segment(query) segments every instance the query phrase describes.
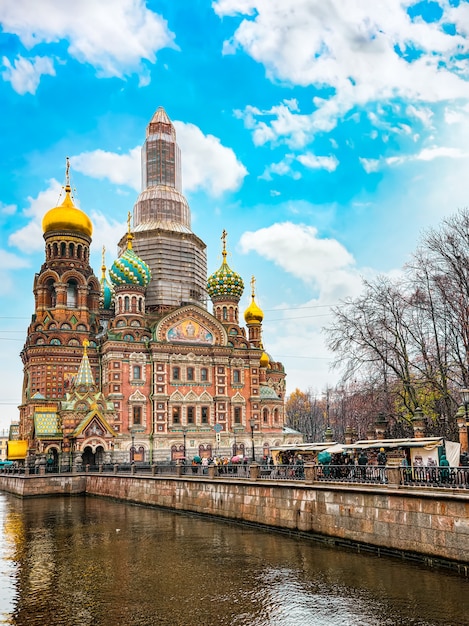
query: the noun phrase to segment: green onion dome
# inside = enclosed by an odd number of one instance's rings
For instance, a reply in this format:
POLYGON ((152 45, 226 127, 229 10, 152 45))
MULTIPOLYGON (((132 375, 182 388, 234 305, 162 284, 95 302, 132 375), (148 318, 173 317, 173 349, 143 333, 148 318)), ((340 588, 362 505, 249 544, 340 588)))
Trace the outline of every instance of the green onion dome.
POLYGON ((231 297, 239 300, 244 290, 244 283, 240 275, 231 269, 226 262, 227 251, 226 253, 226 232, 223 231, 222 239, 223 241, 223 250, 222 252, 223 260, 220 268, 209 277, 207 283, 207 292, 212 300, 225 297, 231 297))
POLYGON ((128 231, 127 238, 127 249, 113 264, 109 272, 111 280, 114 286, 127 285, 137 285, 146 287, 150 281, 151 277, 150 267, 139 257, 135 253, 132 248, 132 243, 133 235, 128 231))

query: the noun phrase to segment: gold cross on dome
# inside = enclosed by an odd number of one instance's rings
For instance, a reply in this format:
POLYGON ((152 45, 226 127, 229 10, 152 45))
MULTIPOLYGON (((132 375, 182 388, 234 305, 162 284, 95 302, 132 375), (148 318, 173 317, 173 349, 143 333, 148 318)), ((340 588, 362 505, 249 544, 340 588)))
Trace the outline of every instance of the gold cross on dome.
POLYGON ((256 296, 255 295, 255 286, 256 280, 254 276, 254 274, 251 279, 251 283, 252 297, 256 296))

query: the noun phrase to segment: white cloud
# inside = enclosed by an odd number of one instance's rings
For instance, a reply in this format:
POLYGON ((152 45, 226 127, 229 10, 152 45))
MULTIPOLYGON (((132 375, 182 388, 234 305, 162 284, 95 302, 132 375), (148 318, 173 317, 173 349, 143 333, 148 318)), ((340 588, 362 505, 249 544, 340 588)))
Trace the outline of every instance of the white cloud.
POLYGON ((363 158, 359 158, 359 160, 364 169, 366 173, 370 173, 378 171, 380 167, 380 160, 378 159, 363 158))
POLYGON ((241 251, 245 253, 255 251, 287 272, 306 283, 313 289, 318 289, 322 294, 336 302, 339 297, 343 297, 349 293, 350 288, 360 280, 355 268, 354 258, 337 240, 318 237, 318 231, 315 227, 289 222, 283 222, 253 232, 248 231, 243 234, 240 240, 241 251))
POLYGON ((107 179, 115 184, 128 186, 134 189, 138 192, 140 189, 140 172, 141 168, 140 157, 140 147, 135 147, 126 154, 121 154, 109 152, 100 149, 79 154, 70 158, 71 165, 78 171, 88 176, 99 179, 107 179))
POLYGON ((319 156, 315 155, 310 152, 305 153, 305 154, 298 156, 298 161, 308 168, 313 169, 324 169, 330 172, 335 171, 339 163, 339 162, 335 156, 319 156))
POLYGON ((9 245, 17 248, 24 253, 33 253, 44 249, 44 243, 41 223, 44 215, 48 210, 58 205, 60 195, 63 189, 59 182, 54 179, 49 181, 49 187, 44 191, 40 192, 36 198, 28 197, 29 206, 22 210, 22 214, 31 219, 27 224, 11 234, 8 241, 9 245))
POLYGON ((3 295, 13 292, 15 284, 12 277, 12 273, 15 271, 29 266, 29 264, 25 258, 0 248, 0 294, 3 295))
POLYGON ((227 191, 235 191, 239 188, 248 172, 245 167, 237 158, 233 150, 221 144, 220 140, 212 135, 204 135, 196 125, 175 121, 174 125, 177 131, 177 140, 184 155, 183 164, 183 186, 186 191, 193 191, 201 189, 216 197, 227 191))
POLYGON ((242 16, 241 22, 224 48, 225 53, 233 53, 239 48, 265 66, 267 75, 271 80, 304 86, 329 87, 333 94, 327 98, 314 97, 313 104, 318 108, 309 115, 299 115, 284 103, 267 111, 260 111, 253 107, 246 107, 243 116, 247 127, 252 129, 255 143, 275 142, 282 138, 289 144, 305 145, 305 137, 310 137, 319 130, 330 131, 340 117, 355 107, 364 107, 371 103, 400 99, 414 102, 407 114, 428 126, 431 121, 431 104, 458 98, 469 99, 469 86, 467 82, 467 61, 461 61, 469 49, 468 41, 462 36, 466 33, 467 6, 452 10, 445 4, 445 12, 439 22, 426 23, 423 19, 411 20, 407 12, 408 3, 397 0, 357 0, 353 3, 340 0, 297 0, 293 5, 282 0, 218 0, 212 4, 218 16, 242 16), (459 32, 454 36, 444 32, 443 25, 452 20, 457 21, 459 32), (417 51, 415 56, 406 54, 409 49, 417 51))
POLYGON ((7 57, 3 57, 2 62, 5 68, 2 72, 2 78, 6 81, 11 82, 13 89, 22 96, 26 93, 35 94, 38 86, 40 82, 41 76, 46 75, 55 76, 55 71, 52 60, 47 57, 42 57, 36 56, 29 59, 19 56, 15 60, 13 66, 7 57))
MULTIPOLYGON (((0 22, 4 33, 16 34, 26 48, 31 49, 38 44, 46 44, 50 46, 64 40, 69 43, 68 53, 80 62, 92 64, 101 76, 113 76, 122 77, 135 72, 142 73, 144 85, 147 79, 141 60, 154 63, 156 59, 156 51, 166 47, 175 47, 174 36, 168 29, 166 21, 159 15, 146 8, 144 0, 80 0, 71 11, 69 3, 52 0, 41 0, 32 11, 30 0, 16 0, 12 2, 0 2, 0 22)), ((57 45, 53 51, 57 53, 57 45)))
POLYGON ((0 201, 0 213, 4 214, 5 215, 14 215, 17 209, 17 205, 11 204, 7 205, 0 201))

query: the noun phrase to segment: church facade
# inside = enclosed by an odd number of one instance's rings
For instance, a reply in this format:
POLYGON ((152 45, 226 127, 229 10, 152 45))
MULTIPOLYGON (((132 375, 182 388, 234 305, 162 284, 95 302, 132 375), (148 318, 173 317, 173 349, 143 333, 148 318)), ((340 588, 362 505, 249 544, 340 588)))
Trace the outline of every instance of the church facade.
POLYGON ((207 278, 206 245, 191 229, 189 206, 181 190, 181 157, 173 125, 162 107, 158 109, 149 123, 142 151, 142 190, 129 217, 127 232, 119 243, 119 256, 107 272, 104 256, 99 280, 88 263, 93 227, 88 215, 75 206, 67 171, 63 202, 46 213, 43 220, 46 259, 34 279, 35 308, 21 355, 25 371, 17 441, 11 443, 19 458, 31 463, 41 458, 64 466, 127 462, 163 462, 207 456, 267 456, 272 445, 298 441, 298 436, 284 429, 285 372, 282 364, 269 357, 262 344, 263 313, 255 301, 254 277, 251 281, 251 302, 244 314, 245 325, 240 324, 239 302, 245 288, 242 278, 227 265, 226 232, 222 234, 222 265, 207 278))

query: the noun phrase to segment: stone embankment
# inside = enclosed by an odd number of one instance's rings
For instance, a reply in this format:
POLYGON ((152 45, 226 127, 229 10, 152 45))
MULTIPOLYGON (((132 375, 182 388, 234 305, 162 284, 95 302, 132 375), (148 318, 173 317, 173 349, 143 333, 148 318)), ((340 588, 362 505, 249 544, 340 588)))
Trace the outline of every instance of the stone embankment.
POLYGON ((297 533, 333 544, 356 546, 361 549, 372 549, 384 554, 395 554, 420 560, 429 564, 447 566, 469 576, 469 493, 465 490, 414 488, 392 485, 359 485, 289 481, 280 481, 202 477, 118 475, 99 473, 32 476, 0 476, 0 489, 24 497, 60 495, 88 495, 111 498, 123 501, 251 523, 297 533))

